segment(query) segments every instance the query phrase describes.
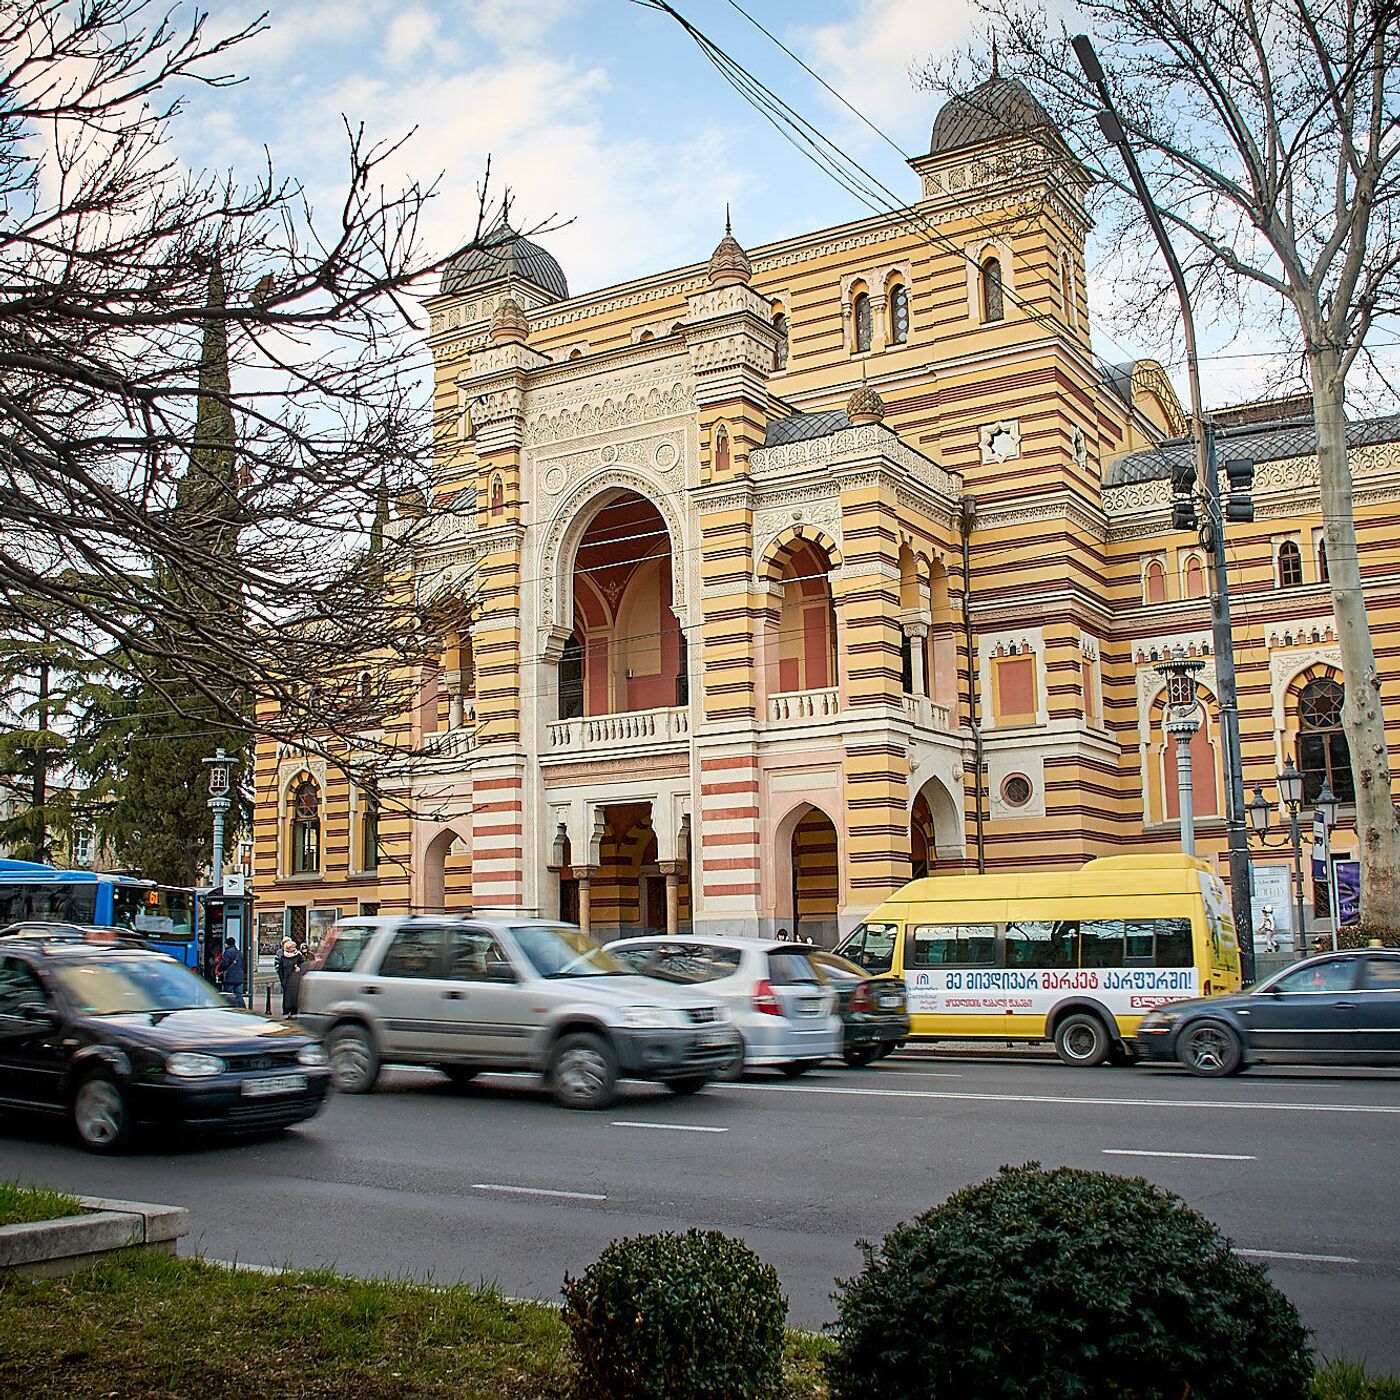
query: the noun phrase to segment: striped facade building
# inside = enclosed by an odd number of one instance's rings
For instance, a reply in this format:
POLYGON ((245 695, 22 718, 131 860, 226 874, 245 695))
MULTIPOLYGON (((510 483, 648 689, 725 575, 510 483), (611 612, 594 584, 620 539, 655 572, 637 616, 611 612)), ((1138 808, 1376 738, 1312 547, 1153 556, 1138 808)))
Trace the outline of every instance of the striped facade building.
MULTIPOLYGON (((385 716, 382 735, 422 754, 357 784, 325 760, 266 743, 258 749, 255 878, 263 932, 310 932, 350 912, 506 906, 576 919, 604 936, 640 929, 793 930, 830 942, 914 873, 1070 865, 1107 852, 1170 849, 1177 843, 1175 771, 1155 661, 1178 646, 1204 659, 1205 721, 1193 748, 1201 848, 1225 866, 1207 563, 1196 537, 1171 531, 1169 471, 1186 423, 1165 373, 1149 360, 1110 368, 1094 353, 1084 262, 1086 178, 1019 83, 998 78, 939 112, 909 208, 747 250, 727 230, 709 261, 572 297, 553 257, 507 229, 452 264, 430 305, 438 429, 428 504, 403 503, 421 538, 413 587, 442 655, 418 676, 412 712, 385 716)), ((1274 403, 1220 414, 1222 454, 1256 459, 1256 522, 1228 527, 1247 784, 1272 782, 1285 755, 1345 797, 1349 781, 1309 405, 1274 403)), ((1352 424, 1360 551, 1382 659, 1398 646, 1400 419, 1352 424)), ((1336 848, 1355 848, 1345 805, 1336 848)))

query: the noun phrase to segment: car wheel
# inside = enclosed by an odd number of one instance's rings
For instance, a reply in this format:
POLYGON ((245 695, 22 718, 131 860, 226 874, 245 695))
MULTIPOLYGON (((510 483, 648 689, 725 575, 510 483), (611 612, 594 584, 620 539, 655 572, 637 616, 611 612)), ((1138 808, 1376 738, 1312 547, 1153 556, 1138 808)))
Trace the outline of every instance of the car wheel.
POLYGON ((373 1089, 380 1072, 380 1059, 370 1033, 364 1026, 352 1022, 336 1026, 327 1037, 326 1046, 329 1058, 332 1082, 338 1091, 353 1094, 366 1093, 373 1089))
POLYGON ((74 1130, 82 1146, 91 1151, 101 1153, 114 1153, 125 1147, 130 1140, 131 1126, 125 1095, 119 1086, 106 1074, 91 1074, 79 1084, 72 1103, 72 1122, 74 1130))
POLYGON ((778 1067, 783 1075, 789 1078, 796 1078, 819 1066, 822 1061, 815 1059, 809 1059, 784 1063, 778 1067))
POLYGON ((1109 1056, 1112 1042, 1106 1027, 1099 1017, 1089 1013, 1078 1013, 1066 1017, 1057 1027, 1054 1038, 1056 1052, 1064 1063, 1073 1067, 1092 1067, 1102 1064, 1109 1056))
POLYGON ((438 1066, 439 1070, 445 1075, 454 1088, 461 1088, 469 1084, 476 1078, 480 1071, 476 1067, 452 1064, 438 1066))
POLYGON ((665 1081, 666 1087, 679 1096, 690 1096, 704 1088, 711 1081, 705 1076, 689 1076, 665 1081))
POLYGON ((1190 1073, 1204 1077, 1224 1077, 1235 1073, 1240 1069, 1243 1059, 1243 1046, 1237 1033, 1220 1021, 1207 1020, 1184 1028, 1178 1039, 1176 1053, 1179 1061, 1190 1073))
POLYGON ((563 1036, 555 1047, 550 1061, 549 1080, 556 1101, 563 1106, 574 1109, 598 1109, 606 1107, 614 1098, 617 1075, 616 1058, 610 1046, 599 1036, 585 1032, 563 1036))
POLYGON ((848 1066, 855 1068, 862 1068, 873 1062, 880 1053, 880 1047, 873 1045, 847 1047, 843 1052, 843 1058, 848 1066))
POLYGON ((882 1042, 877 1051, 877 1058, 886 1058, 893 1054, 895 1050, 902 1047, 898 1043, 891 1041, 882 1042))

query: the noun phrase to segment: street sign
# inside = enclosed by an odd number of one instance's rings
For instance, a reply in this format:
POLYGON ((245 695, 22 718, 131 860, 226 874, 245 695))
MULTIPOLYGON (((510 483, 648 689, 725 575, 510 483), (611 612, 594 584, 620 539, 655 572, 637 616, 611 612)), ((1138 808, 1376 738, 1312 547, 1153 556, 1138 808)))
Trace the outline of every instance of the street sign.
POLYGON ((225 895, 230 896, 240 897, 246 894, 246 877, 244 872, 225 872, 222 888, 225 895))

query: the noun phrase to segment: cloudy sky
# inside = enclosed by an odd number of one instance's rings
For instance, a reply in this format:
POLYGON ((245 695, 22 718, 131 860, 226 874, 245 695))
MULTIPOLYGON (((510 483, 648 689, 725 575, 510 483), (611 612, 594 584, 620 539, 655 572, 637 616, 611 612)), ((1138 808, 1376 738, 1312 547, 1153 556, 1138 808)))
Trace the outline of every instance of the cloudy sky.
MULTIPOLYGON (((336 211, 346 141, 342 117, 383 139, 414 132, 399 161, 403 178, 441 182, 424 231, 431 251, 444 252, 471 235, 479 183, 489 154, 494 189, 511 186, 516 227, 564 223, 541 240, 560 259, 574 293, 704 258, 722 231, 725 202, 732 204, 735 234, 749 246, 862 216, 867 209, 791 147, 730 87, 671 18, 629 0, 266 0, 268 29, 236 52, 236 65, 249 79, 236 88, 195 93, 176 137, 189 164, 256 171, 266 144, 280 172, 301 178, 324 213, 336 211)), ((971 0, 742 0, 747 9, 906 153, 925 151, 938 97, 916 87, 910 70, 975 38, 971 0)), ((727 0, 677 0, 677 8, 904 199, 914 199, 918 185, 896 150, 843 109, 727 0)), ((1249 397, 1256 387, 1268 336, 1211 336, 1213 402, 1249 397)), ((1170 346, 1142 345, 1100 317, 1095 330, 1098 354, 1115 362, 1144 351, 1172 355, 1170 346)), ((212 23, 224 27, 254 18, 265 5, 211 0, 212 23)))

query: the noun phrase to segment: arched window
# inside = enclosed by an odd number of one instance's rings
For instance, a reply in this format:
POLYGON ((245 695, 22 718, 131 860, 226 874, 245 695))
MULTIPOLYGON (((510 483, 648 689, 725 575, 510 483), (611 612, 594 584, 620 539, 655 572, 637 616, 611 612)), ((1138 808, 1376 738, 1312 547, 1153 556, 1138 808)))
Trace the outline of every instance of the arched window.
POLYGON ((299 783, 293 794, 291 829, 291 874, 318 873, 320 868, 320 794, 316 784, 308 779, 299 783))
POLYGON ((868 294, 862 291, 854 298, 853 311, 855 348, 857 353, 865 353, 870 351, 872 345, 873 329, 871 302, 868 294))
POLYGON ((981 263, 980 286, 982 318, 984 322, 997 322, 1004 319, 1004 299, 1003 276, 1000 259, 995 256, 989 256, 981 263))
POLYGON ((1298 696, 1299 726, 1297 763, 1304 780, 1304 802, 1314 802, 1325 781, 1340 801, 1349 803, 1355 801, 1355 788, 1346 736, 1342 728, 1343 687, 1334 678, 1320 677, 1307 682, 1298 696))
POLYGON ((730 440, 727 429, 722 425, 716 430, 714 452, 714 466, 717 474, 727 474, 731 463, 730 440))
POLYGON ((1165 570, 1159 561, 1154 560, 1148 564, 1144 573, 1143 586, 1144 602, 1148 604, 1162 603, 1166 601, 1166 583, 1165 570))
POLYGON ((504 509, 504 489, 502 476, 497 475, 492 478, 490 490, 490 514, 494 517, 500 516, 504 509))
POLYGON ((774 367, 777 372, 785 369, 788 363, 789 347, 789 325, 787 315, 779 310, 773 317, 772 325, 778 337, 774 357, 774 367))
POLYGON ((654 338, 652 330, 644 330, 639 337, 639 343, 651 341, 654 338))
POLYGON ((371 786, 364 791, 360 815, 360 839, 361 855, 360 868, 367 873, 377 871, 379 863, 379 801, 377 791, 371 786))
POLYGON ((889 344, 900 345, 907 343, 909 333, 910 319, 908 290, 903 283, 897 282, 891 286, 889 294, 889 344))
POLYGON ((1206 581, 1204 569, 1200 557, 1193 555, 1187 559, 1184 571, 1183 582, 1184 596, 1189 599, 1200 599, 1206 596, 1206 581))
POLYGON ((1327 552, 1327 548, 1325 536, 1319 533, 1316 546, 1317 556, 1318 580, 1323 583, 1328 583, 1330 579, 1327 552))
POLYGON ((1278 586, 1282 588, 1297 587, 1303 584, 1303 574, 1301 552, 1297 543, 1292 540, 1284 540, 1279 546, 1277 556, 1277 566, 1278 586))

